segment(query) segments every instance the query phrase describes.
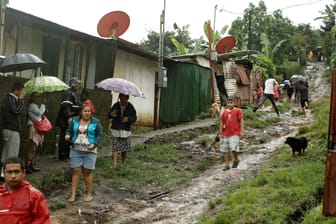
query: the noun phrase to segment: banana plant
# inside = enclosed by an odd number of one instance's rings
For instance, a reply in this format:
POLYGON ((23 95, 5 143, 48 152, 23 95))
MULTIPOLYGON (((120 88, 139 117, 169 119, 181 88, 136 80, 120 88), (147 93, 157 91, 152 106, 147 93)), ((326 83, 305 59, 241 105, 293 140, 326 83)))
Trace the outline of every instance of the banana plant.
POLYGON ((179 54, 180 55, 184 55, 188 53, 188 51, 184 44, 180 43, 173 37, 170 38, 172 39, 170 39, 172 43, 176 48, 179 54))
POLYGON ((206 21, 203 26, 204 33, 207 38, 209 42, 213 43, 215 45, 221 38, 221 36, 225 36, 224 35, 228 29, 228 27, 227 25, 225 26, 219 31, 215 30, 213 33, 213 29, 212 27, 208 25, 210 21, 206 21), (209 26, 210 28, 210 38, 209 35, 209 26))

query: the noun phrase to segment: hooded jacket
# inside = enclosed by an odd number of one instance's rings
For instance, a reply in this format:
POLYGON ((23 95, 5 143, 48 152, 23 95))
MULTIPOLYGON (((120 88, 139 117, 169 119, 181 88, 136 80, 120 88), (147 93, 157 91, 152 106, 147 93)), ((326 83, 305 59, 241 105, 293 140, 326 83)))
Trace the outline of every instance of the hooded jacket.
POLYGON ((44 195, 40 191, 33 187, 27 181, 23 181, 20 187, 12 192, 8 192, 6 183, 0 186, 0 223, 17 224, 50 224, 50 218, 48 206, 44 195))

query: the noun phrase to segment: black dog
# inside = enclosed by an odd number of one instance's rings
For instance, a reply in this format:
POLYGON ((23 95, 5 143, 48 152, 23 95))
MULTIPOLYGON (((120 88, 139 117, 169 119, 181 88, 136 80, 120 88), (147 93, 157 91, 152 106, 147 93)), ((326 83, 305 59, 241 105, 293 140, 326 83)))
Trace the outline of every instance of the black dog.
POLYGON ((308 144, 308 141, 306 137, 301 137, 297 138, 293 137, 288 137, 285 142, 285 144, 288 144, 292 149, 292 154, 294 155, 295 152, 298 152, 299 154, 304 153, 306 148, 308 144))

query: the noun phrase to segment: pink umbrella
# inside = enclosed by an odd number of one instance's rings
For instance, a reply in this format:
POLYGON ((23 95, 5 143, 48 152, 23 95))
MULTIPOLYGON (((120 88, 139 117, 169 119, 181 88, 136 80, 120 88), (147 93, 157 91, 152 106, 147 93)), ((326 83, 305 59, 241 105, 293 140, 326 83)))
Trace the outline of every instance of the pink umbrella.
POLYGON ((107 78, 95 84, 98 87, 107 90, 112 91, 126 95, 132 95, 130 96, 145 98, 143 92, 133 83, 127 80, 119 78, 107 78))

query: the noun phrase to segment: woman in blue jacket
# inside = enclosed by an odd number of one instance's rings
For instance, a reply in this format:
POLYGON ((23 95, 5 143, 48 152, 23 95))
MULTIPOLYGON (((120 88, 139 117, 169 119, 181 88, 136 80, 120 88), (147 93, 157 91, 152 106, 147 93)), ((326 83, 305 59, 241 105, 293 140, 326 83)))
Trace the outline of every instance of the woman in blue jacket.
POLYGON ((130 96, 119 93, 119 101, 114 104, 109 111, 107 115, 108 119, 110 119, 112 123, 111 125, 112 139, 112 148, 113 168, 116 168, 117 164, 118 153, 122 153, 121 154, 122 165, 124 165, 127 157, 127 153, 131 148, 131 142, 130 138, 131 134, 131 124, 135 123, 137 119, 136 111, 133 105, 128 101, 130 96))
POLYGON ((80 180, 81 173, 83 173, 84 179, 86 186, 86 195, 84 199, 87 202, 92 201, 93 197, 93 183, 92 172, 95 168, 96 159, 97 155, 97 146, 101 140, 103 132, 102 126, 100 122, 97 118, 93 117, 91 113, 91 107, 87 104, 83 104, 80 109, 80 115, 73 118, 68 127, 66 131, 65 140, 70 142, 71 145, 70 150, 70 167, 73 169, 71 195, 68 202, 75 202, 76 191, 80 180))

